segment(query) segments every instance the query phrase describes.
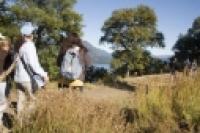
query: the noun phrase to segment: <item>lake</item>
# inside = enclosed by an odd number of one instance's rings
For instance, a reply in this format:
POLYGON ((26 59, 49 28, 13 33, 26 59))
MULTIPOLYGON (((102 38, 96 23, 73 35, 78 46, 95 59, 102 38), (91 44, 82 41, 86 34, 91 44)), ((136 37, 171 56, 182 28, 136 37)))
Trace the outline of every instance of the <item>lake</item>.
POLYGON ((110 70, 111 69, 110 64, 94 64, 92 65, 98 68, 103 68, 107 70, 110 70))

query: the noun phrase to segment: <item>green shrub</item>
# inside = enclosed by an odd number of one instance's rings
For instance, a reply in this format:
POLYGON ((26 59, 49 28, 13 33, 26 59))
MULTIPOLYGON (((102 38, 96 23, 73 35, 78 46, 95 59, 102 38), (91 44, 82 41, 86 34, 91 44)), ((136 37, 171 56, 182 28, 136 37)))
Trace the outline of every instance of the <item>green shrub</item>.
POLYGON ((174 91, 172 99, 173 103, 172 102, 174 112, 178 118, 176 118, 180 120, 182 119, 186 120, 189 123, 193 125, 194 124, 200 124, 200 83, 199 79, 186 78, 186 79, 181 81, 177 83, 176 88, 175 86, 174 91))

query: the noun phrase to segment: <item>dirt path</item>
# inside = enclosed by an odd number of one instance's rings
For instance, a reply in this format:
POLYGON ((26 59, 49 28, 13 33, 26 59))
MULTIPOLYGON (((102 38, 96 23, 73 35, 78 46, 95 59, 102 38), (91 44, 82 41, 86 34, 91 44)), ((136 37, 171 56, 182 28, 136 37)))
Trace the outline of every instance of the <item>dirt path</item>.
POLYGON ((93 85, 94 87, 94 89, 88 89, 86 85, 86 88, 83 93, 83 96, 87 98, 90 98, 96 100, 104 100, 113 101, 124 100, 130 98, 132 96, 133 92, 124 90, 117 89, 105 86, 97 86, 93 85))
MULTIPOLYGON (((86 84, 83 92, 80 96, 84 97, 85 98, 91 99, 99 101, 109 101, 114 102, 123 101, 134 97, 134 92, 123 89, 116 89, 115 87, 111 87, 98 84, 86 84)), ((169 74, 164 74, 160 75, 151 75, 139 77, 133 77, 122 79, 120 80, 126 82, 128 85, 133 86, 136 84, 137 85, 139 84, 144 85, 148 84, 150 86, 161 85, 169 85, 171 79, 169 74)), ((47 87, 49 89, 53 89, 58 90, 57 84, 55 81, 54 83, 50 83, 47 87)))
MULTIPOLYGON (((119 99, 123 101, 134 97, 134 92, 132 91, 125 90, 121 89, 117 89, 113 87, 110 87, 102 85, 101 85, 90 84, 86 85, 86 88, 83 94, 84 97, 93 99, 98 100, 118 101, 119 101, 119 99)), ((172 85, 171 75, 169 74, 163 74, 159 75, 150 75, 139 77, 133 77, 122 79, 120 80, 126 82, 128 85, 137 87, 137 89, 141 89, 145 87, 142 87, 148 85, 148 87, 151 87, 168 86, 172 85)))
MULTIPOLYGON (((124 101, 129 99, 129 98, 133 96, 133 92, 131 91, 123 90, 110 87, 102 85, 96 84, 86 84, 82 93, 81 93, 77 91, 74 92, 78 92, 80 94, 79 96, 89 99, 97 101, 106 101, 110 102, 119 103, 119 101, 121 101, 120 103, 124 101)), ((56 90, 58 91, 57 83, 50 83, 47 88, 48 88, 47 92, 49 90, 56 90)))

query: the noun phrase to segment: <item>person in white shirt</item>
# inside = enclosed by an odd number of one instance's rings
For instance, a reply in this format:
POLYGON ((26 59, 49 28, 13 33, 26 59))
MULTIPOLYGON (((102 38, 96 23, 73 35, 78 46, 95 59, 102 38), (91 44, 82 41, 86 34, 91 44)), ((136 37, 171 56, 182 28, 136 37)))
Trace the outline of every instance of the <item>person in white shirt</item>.
MULTIPOLYGON (((47 72, 44 71, 39 62, 37 54, 35 45, 33 41, 33 35, 32 33, 34 29, 31 23, 28 23, 21 28, 21 33, 24 41, 19 49, 19 58, 24 58, 23 59, 25 63, 30 65, 35 72, 41 75, 44 80, 45 81, 47 82, 48 81, 48 77, 47 72)), ((18 91, 17 111, 17 112, 19 115, 20 116, 25 107, 24 105, 28 99, 30 100, 34 100, 35 98, 33 92, 33 87, 32 78, 26 70, 24 64, 23 64, 21 59, 19 59, 17 62, 16 66, 14 79, 16 83, 18 91)))

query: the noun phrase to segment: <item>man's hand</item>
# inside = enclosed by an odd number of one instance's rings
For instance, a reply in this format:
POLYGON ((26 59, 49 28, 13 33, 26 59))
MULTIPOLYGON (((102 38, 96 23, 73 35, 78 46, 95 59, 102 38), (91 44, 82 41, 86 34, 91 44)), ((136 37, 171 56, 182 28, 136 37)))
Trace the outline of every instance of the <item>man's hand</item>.
POLYGON ((49 77, 47 75, 45 78, 44 76, 44 80, 46 83, 49 82, 49 77))

